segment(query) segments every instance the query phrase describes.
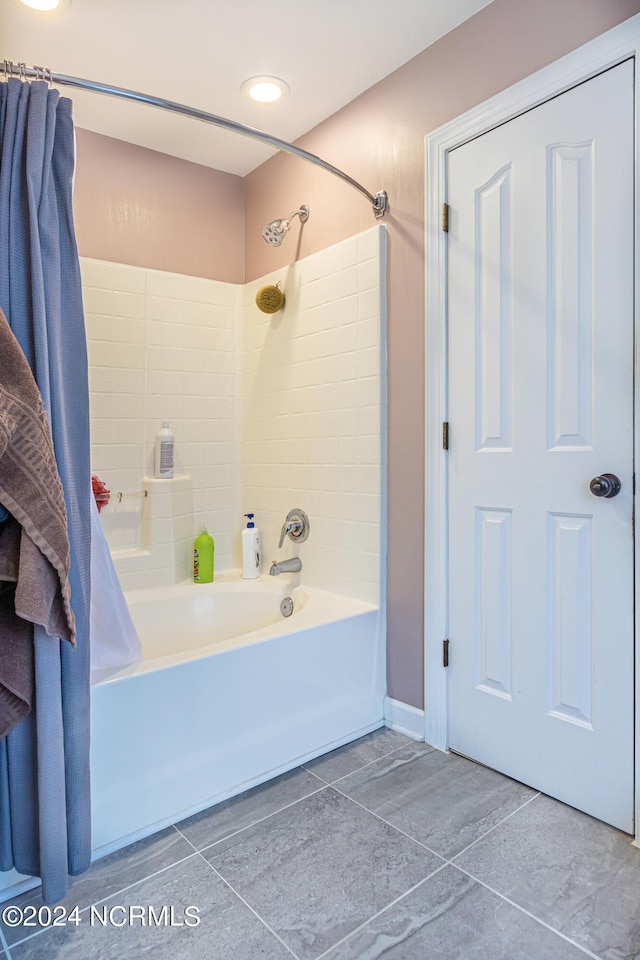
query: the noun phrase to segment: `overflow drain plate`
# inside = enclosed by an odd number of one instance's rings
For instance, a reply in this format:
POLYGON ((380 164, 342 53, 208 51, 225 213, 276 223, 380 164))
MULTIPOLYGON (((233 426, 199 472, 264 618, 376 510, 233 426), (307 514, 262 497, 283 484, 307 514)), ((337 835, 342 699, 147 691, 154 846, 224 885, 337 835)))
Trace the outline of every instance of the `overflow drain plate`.
POLYGON ((280 608, 281 612, 284 617, 288 617, 292 615, 293 611, 293 600, 289 597, 285 597, 280 604, 280 608))

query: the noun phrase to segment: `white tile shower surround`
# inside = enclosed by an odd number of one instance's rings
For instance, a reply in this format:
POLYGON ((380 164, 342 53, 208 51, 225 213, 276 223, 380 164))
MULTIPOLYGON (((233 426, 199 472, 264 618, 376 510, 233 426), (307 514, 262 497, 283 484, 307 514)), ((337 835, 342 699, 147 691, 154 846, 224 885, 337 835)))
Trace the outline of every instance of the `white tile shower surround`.
POLYGON ((217 569, 238 568, 243 512, 256 512, 263 540, 263 573, 271 560, 300 552, 307 584, 379 603, 384 454, 384 278, 385 228, 377 227, 254 282, 242 286, 93 260, 81 259, 89 352, 93 467, 114 493, 124 493, 103 511, 102 520, 125 590, 169 583, 189 577, 192 541, 205 521, 216 542, 217 569), (163 419, 168 419, 176 436, 176 481, 146 483, 152 472, 155 435, 163 419), (312 520, 312 536, 296 550, 289 540, 280 552, 277 541, 284 516, 295 505, 303 508, 312 520), (259 312, 253 298, 259 285, 280 280, 287 298, 284 309, 271 317, 259 312))
MULTIPOLYGON (((0 950, 5 947, 7 960, 109 960, 126 956, 187 960, 288 960, 623 960, 640 956, 640 852, 624 834, 483 767, 382 729, 95 862, 89 872, 75 881, 61 907, 70 912, 77 905, 80 923, 46 929, 0 926, 0 950), (122 927, 90 921, 92 904, 96 915, 128 920, 130 907, 156 910, 173 905, 176 924, 184 920, 186 906, 198 907, 199 926, 143 925, 136 915, 122 927)), ((21 909, 41 906, 35 889, 12 900, 21 909)))
POLYGON ((114 493, 123 492, 121 504, 115 496, 102 515, 103 526, 113 552, 120 555, 117 566, 125 589, 168 583, 188 576, 193 538, 204 521, 216 535, 217 559, 221 567, 233 566, 234 535, 239 498, 238 475, 239 466, 237 305, 239 292, 235 285, 95 260, 81 259, 88 344, 92 439, 92 468, 114 493), (143 478, 153 476, 154 439, 163 419, 168 419, 176 436, 176 475, 188 475, 161 487, 159 482, 149 488, 158 496, 157 502, 143 501, 143 478), (126 557, 125 551, 139 552, 141 546, 154 548, 150 556, 126 557))
POLYGON ((288 539, 279 551, 278 541, 283 518, 291 507, 301 506, 312 519, 311 538, 299 548, 306 584, 378 604, 381 573, 382 446, 384 439, 384 316, 380 315, 385 287, 385 229, 376 228, 244 286, 240 379, 243 501, 253 504, 260 519, 265 558, 282 558, 299 553, 288 539), (270 317, 255 309, 255 294, 261 285, 280 281, 287 300, 282 311, 270 317))

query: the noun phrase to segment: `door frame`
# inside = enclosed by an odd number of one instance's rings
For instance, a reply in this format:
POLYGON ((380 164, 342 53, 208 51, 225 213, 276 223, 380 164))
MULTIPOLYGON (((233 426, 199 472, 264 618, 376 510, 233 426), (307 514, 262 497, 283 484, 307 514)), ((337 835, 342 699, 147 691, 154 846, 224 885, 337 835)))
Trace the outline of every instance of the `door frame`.
MULTIPOLYGON (((635 132, 634 195, 640 197, 640 168, 638 134, 640 127, 640 13, 425 136, 425 466, 424 639, 425 741, 442 750, 448 750, 448 711, 447 670, 443 665, 443 641, 448 638, 448 461, 443 446, 443 423, 448 420, 447 344, 447 239, 442 227, 442 207, 447 198, 447 152, 626 60, 634 58, 634 128, 635 132)), ((636 214, 634 233, 634 471, 640 476, 640 394, 638 380, 640 352, 640 215, 636 214)), ((640 630, 635 622, 635 843, 640 846, 640 630)), ((640 612, 640 545, 633 526, 635 567, 634 602, 640 612)), ((638 514, 634 495, 634 517, 638 514)))

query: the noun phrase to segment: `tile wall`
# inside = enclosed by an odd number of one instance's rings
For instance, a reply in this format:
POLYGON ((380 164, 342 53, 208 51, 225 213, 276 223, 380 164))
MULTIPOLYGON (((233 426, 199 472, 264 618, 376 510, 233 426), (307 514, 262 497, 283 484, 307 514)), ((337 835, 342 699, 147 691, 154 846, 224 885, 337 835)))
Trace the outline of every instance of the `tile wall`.
POLYGON ((240 387, 241 402, 243 510, 254 510, 259 518, 265 562, 298 554, 303 561, 302 581, 310 585, 378 604, 380 583, 382 490, 381 466, 384 462, 384 408, 379 399, 385 395, 383 345, 385 341, 383 316, 386 231, 378 226, 245 286, 243 293, 243 340, 240 387), (311 534, 306 543, 297 545, 287 538, 278 550, 279 531, 288 510, 299 506, 310 516, 311 534), (284 308, 270 317, 255 309, 255 293, 264 283, 281 281, 286 299, 284 308))
POLYGON ((255 511, 263 542, 263 573, 272 560, 299 554, 303 562, 303 582, 378 604, 385 509, 380 465, 384 465, 384 371, 385 229, 379 226, 245 286, 86 259, 81 260, 88 340, 92 438, 92 468, 112 491, 112 500, 100 517, 125 590, 171 583, 190 576, 192 540, 205 521, 216 542, 216 570, 239 568, 242 513, 255 511), (152 482, 154 439, 163 419, 168 419, 176 437, 176 480, 152 482), (293 507, 301 507, 311 518, 311 535, 305 544, 294 545, 289 539, 279 551, 278 538, 285 515, 293 507), (275 315, 262 314, 254 303, 259 286, 280 280, 286 295, 285 307, 275 315))
POLYGON ((88 344, 92 442, 92 471, 105 481, 113 495, 100 517, 125 589, 175 582, 189 575, 193 537, 205 522, 215 537, 218 568, 233 567, 239 491, 238 355, 239 335, 237 324, 238 285, 89 259, 81 259, 88 344), (143 485, 144 478, 153 477, 155 437, 164 419, 168 419, 175 436, 176 480, 143 485))

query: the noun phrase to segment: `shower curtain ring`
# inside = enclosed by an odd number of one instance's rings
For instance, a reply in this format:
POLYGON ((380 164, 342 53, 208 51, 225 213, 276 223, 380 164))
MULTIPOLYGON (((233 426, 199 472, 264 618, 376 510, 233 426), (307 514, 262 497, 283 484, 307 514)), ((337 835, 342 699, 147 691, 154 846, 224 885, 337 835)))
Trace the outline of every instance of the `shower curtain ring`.
POLYGON ((18 72, 19 78, 22 82, 26 82, 26 63, 21 60, 18 64, 18 72))
POLYGON ((48 66, 44 68, 45 74, 45 78, 48 82, 49 86, 49 89, 52 89, 54 82, 51 70, 48 66))

